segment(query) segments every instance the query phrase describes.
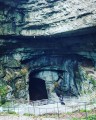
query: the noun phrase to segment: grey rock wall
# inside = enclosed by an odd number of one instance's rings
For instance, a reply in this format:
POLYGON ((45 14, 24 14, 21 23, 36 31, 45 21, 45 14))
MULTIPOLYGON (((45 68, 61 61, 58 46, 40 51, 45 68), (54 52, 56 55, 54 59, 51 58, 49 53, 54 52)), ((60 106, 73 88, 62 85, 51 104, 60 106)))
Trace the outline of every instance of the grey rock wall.
POLYGON ((10 0, 6 1, 0 0, 0 27, 1 25, 0 31, 0 35, 15 35, 34 36, 47 35, 51 35, 59 33, 62 33, 67 31, 71 31, 75 30, 92 26, 96 26, 96 0, 55 0, 57 1, 53 0, 28 0, 16 1, 10 0))
MULTIPOLYGON (((29 76, 30 72, 33 72, 33 76, 31 77, 39 78, 45 81, 46 85, 46 88, 48 92, 48 98, 50 99, 54 99, 58 100, 58 94, 62 94, 65 96, 77 96, 85 94, 91 93, 96 90, 96 79, 95 74, 96 76, 96 71, 94 71, 94 67, 92 63, 93 62, 86 59, 81 56, 79 60, 73 54, 74 58, 73 58, 69 56, 68 58, 63 56, 59 57, 49 56, 41 57, 39 56, 36 60, 32 59, 31 62, 26 63, 28 64, 23 64, 18 61, 11 56, 10 58, 8 55, 8 58, 4 64, 4 60, 0 63, 1 67, 0 68, 0 90, 3 86, 6 91, 5 97, 3 97, 7 100, 14 99, 25 99, 23 100, 29 99, 29 76), (59 74, 63 73, 61 76, 58 88, 58 92, 55 91, 55 83, 58 79, 59 78, 59 74), (9 65, 9 60, 12 60, 11 65, 9 65), (80 60, 81 58, 83 59, 81 60, 80 60), (19 66, 16 65, 19 64, 19 66)), ((6 59, 7 58, 3 57, 3 60, 6 59)), ((2 92, 1 91, 0 96, 2 96, 2 92)))
POLYGON ((56 92, 52 89, 54 89, 54 83, 58 77, 58 71, 62 71, 65 72, 63 78, 61 86, 62 90, 65 96, 69 91, 69 95, 73 95, 78 96, 78 95, 94 91, 96 87, 96 55, 96 0, 48 0, 11 0, 3 1, 5 0, 0 0, 0 91, 4 86, 5 93, 3 97, 7 99, 15 98, 16 99, 20 98, 27 99, 29 94, 28 87, 29 86, 28 82, 29 80, 28 75, 33 71, 37 72, 36 78, 41 78, 46 81, 46 89, 50 88, 48 98, 54 96, 57 100, 56 92))

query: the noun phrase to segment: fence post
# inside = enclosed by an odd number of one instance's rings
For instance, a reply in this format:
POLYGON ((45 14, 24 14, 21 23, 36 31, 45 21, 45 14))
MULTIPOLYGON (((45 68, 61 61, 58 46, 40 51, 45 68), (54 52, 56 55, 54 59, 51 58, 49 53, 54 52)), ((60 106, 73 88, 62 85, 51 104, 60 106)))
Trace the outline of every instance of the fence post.
POLYGON ((85 101, 85 112, 86 120, 87 120, 87 116, 88 118, 87 114, 86 103, 85 101))
POLYGON ((57 104, 57 110, 58 114, 57 112, 58 116, 58 120, 59 118, 59 110, 58 101, 57 104))
POLYGON ((33 101, 33 106, 34 114, 35 116, 35 108, 34 103, 33 101))
POLYGON ((46 118, 48 114, 47 113, 47 107, 46 110, 46 118))

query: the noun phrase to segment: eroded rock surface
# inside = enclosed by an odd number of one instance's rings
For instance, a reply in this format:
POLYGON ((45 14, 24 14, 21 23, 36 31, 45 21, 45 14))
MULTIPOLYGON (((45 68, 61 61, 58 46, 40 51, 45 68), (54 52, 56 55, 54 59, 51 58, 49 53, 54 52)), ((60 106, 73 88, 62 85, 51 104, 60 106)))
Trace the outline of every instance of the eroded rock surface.
POLYGON ((6 1, 0 0, 0 26, 1 26, 0 30, 0 34, 3 35, 16 35, 33 36, 48 35, 52 35, 58 33, 63 33, 63 32, 75 30, 92 26, 95 26, 96 24, 96 0, 55 0, 26 0, 18 1, 12 0, 6 1))
POLYGON ((8 99, 10 98, 19 99, 23 98, 24 99, 28 99, 29 93, 29 76, 30 72, 34 72, 32 78, 38 78, 44 80, 46 84, 46 88, 48 92, 48 98, 58 98, 55 91, 54 90, 54 84, 55 82, 58 78, 58 73, 61 72, 63 73, 63 76, 60 89, 61 88, 64 94, 62 95, 75 96, 76 96, 84 94, 91 93, 96 90, 96 76, 95 78, 96 72, 96 42, 96 34, 92 31, 89 29, 86 30, 90 32, 88 32, 78 35, 68 36, 61 36, 54 37, 56 36, 50 37, 51 36, 43 37, 24 37, 18 36, 20 37, 13 36, 5 37, 3 36, 0 42, 0 75, 1 79, 0 82, 1 86, 4 85, 4 87, 8 85, 11 89, 11 96, 8 92, 6 95, 8 99), (7 96, 10 95, 10 97, 7 96))
POLYGON ((29 93, 29 74, 33 72, 32 77, 39 80, 40 79, 44 80, 46 84, 46 88, 48 93, 48 98, 53 97, 57 99, 56 93, 54 90, 54 84, 58 77, 58 73, 63 73, 62 80, 60 84, 62 90, 64 94, 63 95, 75 96, 91 93, 96 90, 96 47, 96 0, 72 0, 74 1, 68 0, 23 0, 19 1, 15 0, 8 0, 6 1, 0 0, 0 60, 0 90, 5 90, 4 95, 0 94, 3 98, 10 99, 14 98, 15 99, 28 99, 29 93))

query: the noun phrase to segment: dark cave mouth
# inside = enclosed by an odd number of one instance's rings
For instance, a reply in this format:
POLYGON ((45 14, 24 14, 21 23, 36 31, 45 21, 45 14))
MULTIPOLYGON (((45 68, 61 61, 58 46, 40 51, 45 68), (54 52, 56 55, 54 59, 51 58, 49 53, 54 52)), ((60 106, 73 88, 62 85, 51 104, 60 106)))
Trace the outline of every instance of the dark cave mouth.
MULTIPOLYGON (((93 63, 92 60, 79 56, 77 60, 73 55, 74 58, 71 58, 71 60, 68 58, 67 57, 64 61, 64 66, 67 68, 65 69, 60 69, 61 66, 61 68, 63 67, 58 64, 61 64, 57 62, 56 66, 55 67, 55 62, 52 58, 54 64, 53 65, 51 69, 50 70, 50 66, 46 68, 37 70, 36 69, 29 74, 29 97, 30 101, 34 101, 39 100, 48 99, 49 94, 48 94, 49 92, 47 88, 46 90, 46 86, 45 81, 47 81, 45 77, 44 79, 44 74, 48 76, 51 76, 47 72, 55 73, 57 73, 53 75, 55 75, 57 74, 57 77, 55 76, 54 79, 56 78, 56 81, 59 76, 58 77, 58 73, 63 73, 64 76, 63 77, 64 78, 63 81, 63 86, 59 88, 61 89, 62 87, 63 91, 63 95, 68 97, 72 96, 71 97, 77 96, 76 97, 80 95, 82 84, 82 79, 79 72, 80 72, 78 67, 78 63, 84 67, 89 67, 87 66, 93 67, 93 63), (41 74, 38 73, 42 73, 42 72, 44 73, 42 74, 40 75, 42 76, 38 76, 41 74), (54 68, 57 66, 58 69, 54 68), (69 84, 69 82, 71 80, 71 81, 69 84), (71 82, 73 84, 70 84, 71 82), (45 73, 43 72, 46 72, 46 73, 45 73), (71 78, 73 79, 70 79, 70 78, 71 78), (69 74, 69 77, 68 76, 69 74), (38 78, 39 77, 41 78, 38 78)), ((56 58, 57 61, 60 60, 56 58)), ((62 78, 62 76, 60 77, 62 78)), ((58 94, 57 92, 56 94, 58 94)), ((47 61, 47 58, 46 59, 47 61)), ((63 58, 62 59, 63 61, 63 58)))
POLYGON ((43 79, 32 77, 30 78, 29 76, 29 96, 31 101, 34 101, 39 100, 48 99, 47 91, 46 88, 45 81, 43 79))

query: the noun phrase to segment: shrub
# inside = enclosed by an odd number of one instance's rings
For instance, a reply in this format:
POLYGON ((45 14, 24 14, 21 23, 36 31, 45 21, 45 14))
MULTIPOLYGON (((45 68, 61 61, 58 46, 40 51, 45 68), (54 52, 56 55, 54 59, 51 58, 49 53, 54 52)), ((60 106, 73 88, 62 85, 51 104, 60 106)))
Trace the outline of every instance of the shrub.
POLYGON ((4 86, 0 86, 0 90, 1 102, 0 100, 1 104, 4 104, 6 101, 6 96, 8 91, 7 86, 3 85, 4 86))
POLYGON ((87 118, 89 120, 96 120, 96 115, 92 115, 87 118))

